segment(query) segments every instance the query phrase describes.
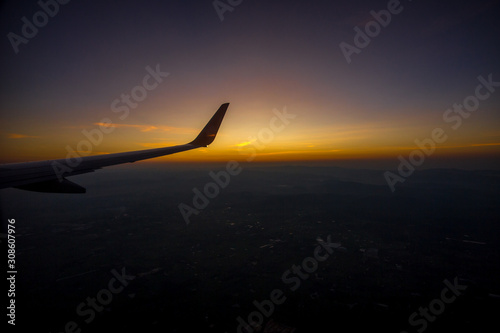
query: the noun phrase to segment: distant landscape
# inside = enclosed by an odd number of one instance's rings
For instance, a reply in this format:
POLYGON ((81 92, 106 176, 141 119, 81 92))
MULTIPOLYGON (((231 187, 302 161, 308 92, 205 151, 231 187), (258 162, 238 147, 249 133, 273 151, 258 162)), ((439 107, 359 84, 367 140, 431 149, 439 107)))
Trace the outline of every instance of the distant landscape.
POLYGON ((281 303, 261 310, 262 323, 246 330, 274 332, 269 323, 281 326, 283 331, 310 332, 329 326, 332 331, 356 331, 415 332, 425 327, 426 333, 456 330, 482 331, 497 320, 490 314, 500 309, 500 185, 500 171, 444 169, 418 170, 392 193, 385 182, 382 171, 320 166, 258 164, 247 166, 186 224, 178 208, 181 202, 192 206, 193 188, 201 189, 210 180, 209 171, 218 172, 225 165, 190 167, 138 164, 70 178, 87 188, 88 193, 81 195, 44 194, 9 189, 1 191, 2 219, 15 218, 17 229, 18 293, 18 320, 23 326, 35 322, 41 332, 63 332, 68 322, 83 332, 124 330, 137 325, 145 332, 244 332, 238 317, 248 323, 250 314, 260 309, 254 303, 265 304, 273 290, 282 290, 281 303), (324 261, 309 267, 312 273, 303 278, 284 281, 284 272, 312 257, 316 247, 329 239, 336 244, 333 253, 324 261), (437 301, 446 285, 445 281, 467 287, 441 310, 437 301), (418 314, 411 325, 408 317, 431 304, 440 313, 429 320, 418 314), (115 275, 124 272, 131 278, 120 285, 115 275), (87 302, 89 297, 106 301, 93 308, 87 302))

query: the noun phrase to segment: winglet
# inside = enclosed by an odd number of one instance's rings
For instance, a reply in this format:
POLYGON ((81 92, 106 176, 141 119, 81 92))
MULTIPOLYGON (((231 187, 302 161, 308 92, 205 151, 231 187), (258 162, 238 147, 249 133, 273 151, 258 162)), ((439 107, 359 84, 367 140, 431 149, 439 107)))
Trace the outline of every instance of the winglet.
POLYGON ((220 107, 196 138, 196 139, 189 143, 190 144, 202 147, 206 147, 213 142, 220 126, 227 109, 230 103, 223 103, 220 107))

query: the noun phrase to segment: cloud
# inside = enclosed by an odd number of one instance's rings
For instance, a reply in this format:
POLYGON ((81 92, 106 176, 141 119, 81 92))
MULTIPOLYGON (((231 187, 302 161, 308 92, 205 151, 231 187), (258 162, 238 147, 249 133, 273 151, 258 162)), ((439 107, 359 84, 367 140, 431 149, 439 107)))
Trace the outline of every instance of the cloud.
POLYGON ((471 147, 488 146, 500 146, 500 143, 482 143, 478 144, 471 144, 463 147, 471 147))
POLYGON ((327 149, 323 150, 289 150, 285 151, 263 152, 259 152, 255 154, 258 156, 266 156, 285 155, 289 155, 293 154, 304 155, 311 154, 315 155, 322 154, 326 154, 336 152, 341 152, 344 150, 334 149, 327 149))
POLYGON ((147 142, 145 143, 136 143, 139 145, 148 148, 160 148, 174 146, 179 144, 180 143, 172 142, 159 142, 153 143, 147 142))
POLYGON ((13 133, 11 133, 7 135, 8 138, 12 139, 16 139, 33 138, 40 138, 40 136, 33 136, 21 134, 13 133))
MULTIPOLYGON (((496 146, 500 146, 500 143, 471 143, 473 144, 458 145, 454 145, 442 146, 436 145, 435 148, 438 149, 455 149, 462 148, 479 147, 496 146)), ((411 146, 400 146, 396 147, 392 146, 387 146, 389 147, 379 147, 379 149, 396 150, 414 150, 419 147, 411 146)))
POLYGON ((243 147, 251 144, 257 140, 252 140, 250 141, 246 141, 232 146, 235 147, 243 147))
POLYGON ((153 131, 170 132, 188 134, 196 133, 198 130, 191 128, 176 127, 166 126, 154 126, 146 125, 124 124, 120 124, 112 123, 114 124, 102 123, 98 122, 93 124, 105 127, 126 128, 134 128, 138 129, 142 132, 149 132, 153 131))

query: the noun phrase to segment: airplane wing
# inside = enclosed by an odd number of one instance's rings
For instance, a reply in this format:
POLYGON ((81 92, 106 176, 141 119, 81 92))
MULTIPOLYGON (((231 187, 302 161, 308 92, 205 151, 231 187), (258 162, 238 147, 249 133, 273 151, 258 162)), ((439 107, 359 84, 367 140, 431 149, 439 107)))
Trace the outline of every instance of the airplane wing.
POLYGON ((229 102, 221 105, 217 111, 196 138, 192 141, 186 144, 168 147, 102 155, 41 161, 18 163, 13 163, 0 165, 0 189, 12 187, 32 191, 40 192, 63 193, 85 193, 87 189, 66 179, 65 177, 91 172, 104 167, 125 163, 131 163, 136 161, 158 157, 207 146, 213 142, 220 126, 229 104, 229 102))

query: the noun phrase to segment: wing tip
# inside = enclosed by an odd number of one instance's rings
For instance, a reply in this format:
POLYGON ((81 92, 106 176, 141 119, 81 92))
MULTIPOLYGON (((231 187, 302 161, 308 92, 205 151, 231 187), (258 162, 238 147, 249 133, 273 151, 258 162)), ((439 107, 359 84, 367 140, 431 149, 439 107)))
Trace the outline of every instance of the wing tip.
POLYGON ((201 147, 205 147, 211 144, 214 140, 224 117, 230 103, 223 103, 215 113, 210 120, 196 138, 196 139, 189 143, 190 144, 195 145, 201 147))

